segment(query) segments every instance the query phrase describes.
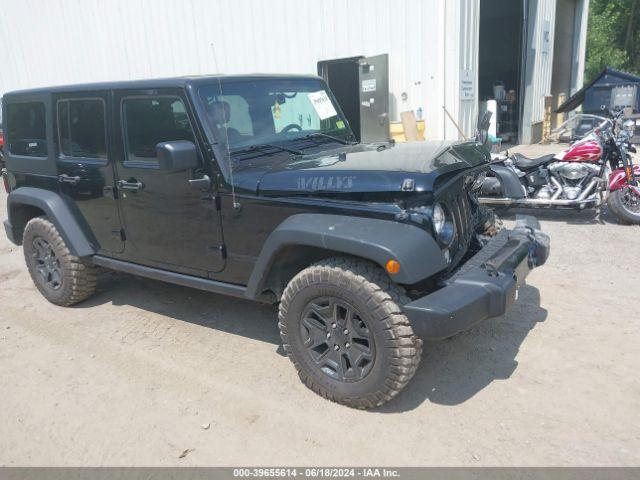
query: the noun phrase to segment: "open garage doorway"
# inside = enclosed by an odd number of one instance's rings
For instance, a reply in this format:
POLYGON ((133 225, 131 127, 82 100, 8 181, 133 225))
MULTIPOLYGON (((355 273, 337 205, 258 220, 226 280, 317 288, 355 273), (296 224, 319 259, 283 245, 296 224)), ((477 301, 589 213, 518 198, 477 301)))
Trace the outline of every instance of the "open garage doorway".
POLYGON ((521 116, 523 96, 522 86, 524 1, 512 0, 481 0, 480 5, 479 61, 478 81, 480 112, 488 110, 493 113, 490 134, 501 139, 504 146, 519 143, 521 132, 521 116))
MULTIPOLYGON (((588 2, 584 0, 556 0, 554 47, 551 92, 553 109, 557 108, 573 94, 582 87, 584 67, 584 47, 581 41, 586 31, 586 27, 581 24, 586 23, 588 8, 588 2)), ((566 114, 552 115, 551 124, 552 128, 556 127, 566 119, 566 114)))

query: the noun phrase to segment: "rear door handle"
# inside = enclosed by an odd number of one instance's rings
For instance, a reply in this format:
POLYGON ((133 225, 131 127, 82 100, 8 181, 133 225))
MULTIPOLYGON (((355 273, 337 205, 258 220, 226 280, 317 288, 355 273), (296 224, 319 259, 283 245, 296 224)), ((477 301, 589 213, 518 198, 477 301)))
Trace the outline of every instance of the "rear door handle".
POLYGON ((59 183, 66 183, 72 185, 76 185, 80 182, 80 177, 78 176, 70 176, 66 174, 62 174, 58 176, 58 179, 59 183))
POLYGON ((119 189, 132 191, 136 191, 140 190, 144 188, 144 184, 134 179, 130 179, 129 181, 121 180, 118 181, 117 185, 119 189))

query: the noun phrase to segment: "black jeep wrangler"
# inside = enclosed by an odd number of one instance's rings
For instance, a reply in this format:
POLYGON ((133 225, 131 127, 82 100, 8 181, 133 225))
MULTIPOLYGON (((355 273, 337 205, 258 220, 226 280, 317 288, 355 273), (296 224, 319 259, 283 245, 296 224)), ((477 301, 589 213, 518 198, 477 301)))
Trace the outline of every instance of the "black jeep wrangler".
POLYGON ((546 262, 550 242, 533 217, 520 218, 514 231, 495 228, 493 214, 477 204, 474 193, 488 168, 489 153, 477 143, 364 144, 356 142, 345 116, 322 79, 310 76, 211 76, 58 87, 6 93, 2 101, 5 135, 6 170, 3 175, 8 194, 8 219, 4 224, 9 239, 24 246, 24 256, 35 285, 47 300, 66 307, 88 298, 96 289, 96 270, 102 267, 241 298, 279 304, 279 326, 284 347, 305 384, 323 397, 360 409, 378 406, 393 398, 413 376, 421 357, 422 339, 450 337, 480 320, 503 314, 516 298, 518 287, 531 269, 546 262))

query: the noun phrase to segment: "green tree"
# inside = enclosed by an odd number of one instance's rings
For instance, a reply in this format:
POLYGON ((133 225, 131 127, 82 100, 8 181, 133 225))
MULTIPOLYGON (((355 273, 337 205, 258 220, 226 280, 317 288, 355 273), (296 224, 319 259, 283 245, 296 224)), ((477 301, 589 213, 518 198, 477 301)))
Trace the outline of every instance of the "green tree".
POLYGON ((588 29, 585 74, 586 82, 593 80, 605 67, 609 66, 636 74, 640 73, 640 0, 591 0, 588 29))

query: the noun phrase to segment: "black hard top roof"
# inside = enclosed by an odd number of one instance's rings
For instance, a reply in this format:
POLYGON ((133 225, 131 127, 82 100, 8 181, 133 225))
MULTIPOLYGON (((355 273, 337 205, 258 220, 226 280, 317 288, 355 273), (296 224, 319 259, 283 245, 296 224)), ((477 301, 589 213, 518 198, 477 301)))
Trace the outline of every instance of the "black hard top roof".
POLYGON ((271 79, 321 79, 315 75, 291 74, 249 74, 245 75, 212 75, 188 76, 154 79, 90 83, 36 88, 12 91, 4 94, 5 100, 15 96, 17 97, 43 94, 107 90, 152 89, 165 88, 184 88, 190 86, 198 86, 211 83, 218 80, 223 83, 230 82, 249 81, 271 79))

